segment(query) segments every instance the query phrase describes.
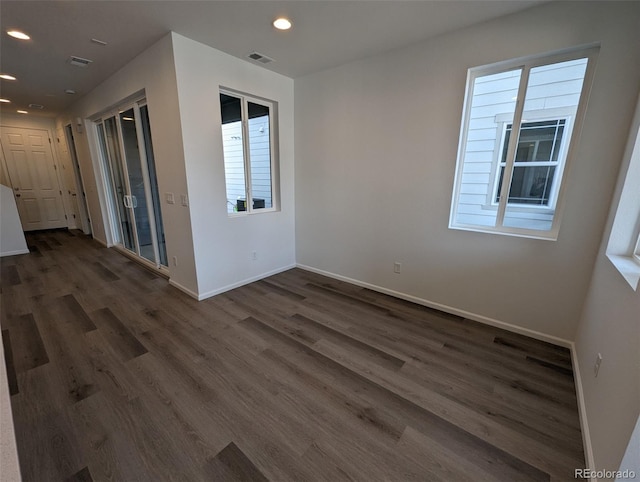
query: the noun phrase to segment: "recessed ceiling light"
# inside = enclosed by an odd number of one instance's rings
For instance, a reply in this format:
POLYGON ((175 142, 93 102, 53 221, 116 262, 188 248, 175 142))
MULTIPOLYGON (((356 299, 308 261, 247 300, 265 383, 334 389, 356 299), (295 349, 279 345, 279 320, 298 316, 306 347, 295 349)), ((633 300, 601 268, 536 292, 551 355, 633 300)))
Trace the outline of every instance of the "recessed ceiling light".
POLYGON ((72 89, 66 89, 64 92, 71 95, 76 94, 76 91, 72 89))
POLYGON ((1 98, 0 99, 0 103, 10 103, 11 101, 9 99, 1 98))
POLYGON ((20 31, 16 30, 10 30, 6 32, 8 33, 7 34, 17 39, 24 40, 29 40, 30 36, 20 31))
POLYGON ((1 74, 0 73, 0 78, 5 79, 3 80, 8 80, 13 81, 17 80, 16 77, 9 74, 3 74, 5 73, 1 74))
POLYGON ((291 28, 292 24, 290 20, 286 18, 282 17, 280 17, 273 22, 274 27, 280 30, 287 30, 291 28))
POLYGON ((17 113, 24 114, 28 114, 28 111, 24 110, 17 110, 17 113))

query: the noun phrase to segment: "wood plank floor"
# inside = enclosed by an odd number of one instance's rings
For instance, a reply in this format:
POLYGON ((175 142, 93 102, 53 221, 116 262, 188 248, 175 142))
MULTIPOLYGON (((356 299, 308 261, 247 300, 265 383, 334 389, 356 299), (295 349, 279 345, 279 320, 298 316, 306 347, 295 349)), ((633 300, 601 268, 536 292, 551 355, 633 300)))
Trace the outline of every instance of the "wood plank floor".
POLYGON ((1 259, 1 325, 22 475, 25 481, 160 481, 164 480, 283 481, 556 481, 573 480, 574 469, 585 467, 570 354, 568 350, 303 271, 294 269, 198 303, 168 285, 167 281, 82 235, 62 230, 28 234, 30 254, 1 259))

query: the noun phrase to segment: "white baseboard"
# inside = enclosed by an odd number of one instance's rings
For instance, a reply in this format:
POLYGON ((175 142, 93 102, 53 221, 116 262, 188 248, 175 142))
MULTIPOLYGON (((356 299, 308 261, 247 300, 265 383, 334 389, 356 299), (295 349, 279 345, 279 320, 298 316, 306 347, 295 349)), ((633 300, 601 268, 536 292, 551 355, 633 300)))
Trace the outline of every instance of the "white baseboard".
MULTIPOLYGON (((570 348, 571 352, 574 377, 578 406, 579 416, 583 441, 583 445, 585 456, 586 469, 593 470, 595 471, 595 462, 587 417, 586 405, 582 383, 581 375, 575 343, 572 342, 570 348)), ((592 478, 591 482, 597 482, 596 479, 592 478)))
POLYGON ((110 245, 106 243, 107 242, 103 240, 94 236, 92 236, 92 239, 102 246, 106 248, 110 248, 114 246, 112 245, 110 245))
POLYGON ((211 291, 199 294, 196 299, 200 301, 236 288, 268 277, 288 270, 296 267, 295 263, 282 267, 278 268, 274 270, 257 275, 253 277, 239 281, 211 291))
POLYGON ((200 301, 200 299, 197 293, 189 289, 170 278, 169 281, 168 279, 170 285, 178 289, 193 298, 199 301, 200 301))
POLYGON ((491 318, 421 298, 347 277, 301 264, 296 264, 298 268, 309 271, 352 284, 408 301, 424 306, 435 309, 485 324, 504 329, 508 331, 520 334, 566 348, 571 348, 572 342, 568 340, 491 318))
POLYGON ((291 269, 296 267, 295 263, 268 272, 262 273, 253 277, 249 278, 224 286, 220 288, 203 293, 197 293, 187 288, 171 279, 169 279, 169 283, 173 286, 187 294, 196 300, 200 301, 245 285, 291 269))
POLYGON ((0 257, 12 256, 16 255, 27 254, 30 252, 28 249, 22 249, 24 250, 19 250, 4 252, 0 253, 0 257))
MULTIPOLYGON (((571 341, 518 326, 505 322, 469 312, 399 292, 375 285, 304 265, 298 264, 298 268, 363 287, 445 312, 517 333, 570 349, 575 383, 582 437, 587 469, 595 470, 593 450, 587 418, 586 406, 575 344, 571 341)), ((596 482, 593 478, 591 482, 596 482)))

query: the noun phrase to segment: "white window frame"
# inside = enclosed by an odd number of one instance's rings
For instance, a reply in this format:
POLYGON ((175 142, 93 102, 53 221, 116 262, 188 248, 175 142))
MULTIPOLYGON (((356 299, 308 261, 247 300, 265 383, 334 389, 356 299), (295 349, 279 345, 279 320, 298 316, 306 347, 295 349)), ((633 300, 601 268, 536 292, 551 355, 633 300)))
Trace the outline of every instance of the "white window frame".
POLYGON ((619 197, 606 249, 606 256, 628 284, 632 290, 637 291, 640 284, 640 200, 637 187, 640 183, 640 96, 637 101, 635 113, 631 126, 628 140, 623 159, 623 165, 628 162, 622 183, 622 187, 619 197))
MULTIPOLYGON (((563 211, 566 176, 572 162, 578 141, 595 70, 595 62, 599 48, 596 44, 582 47, 562 50, 553 53, 517 59, 469 69, 461 125, 449 223, 451 229, 551 240, 557 240, 563 211), (512 135, 509 143, 504 178, 500 195, 500 202, 495 204, 497 180, 499 174, 501 152, 497 149, 492 174, 495 182, 494 189, 489 190, 490 197, 483 209, 497 210, 497 214, 495 226, 486 226, 456 222, 462 182, 462 177, 475 78, 519 69, 521 73, 514 115, 508 123, 512 124, 512 132, 520 132, 530 70, 545 65, 580 59, 587 58, 587 65, 575 117, 547 112, 543 115, 547 118, 568 118, 567 126, 572 123, 571 135, 563 137, 564 162, 559 163, 559 172, 555 175, 553 192, 555 196, 553 206, 536 206, 521 204, 507 203, 515 162, 515 154, 519 135, 512 135), (551 230, 517 228, 503 225, 508 205, 510 212, 520 210, 539 212, 544 209, 553 214, 551 230)), ((536 120, 527 112, 527 121, 536 120)), ((505 122, 502 126, 504 136, 505 122)))
MULTIPOLYGON (((276 102, 222 87, 219 87, 219 93, 240 99, 241 103, 241 118, 245 181, 245 210, 228 213, 229 218, 255 214, 279 211, 278 181, 279 177, 278 163, 278 149, 276 141, 277 123, 277 106, 276 102), (250 142, 248 120, 248 106, 249 102, 269 108, 269 131, 270 153, 271 187, 271 208, 254 208, 252 193, 250 142)), ((227 209, 227 180, 225 174, 225 212, 227 209)), ((219 133, 222 137, 222 128, 219 133)), ((223 155, 223 166, 224 164, 224 153, 223 155)))
MULTIPOLYGON (((532 204, 512 202, 507 201, 510 210, 521 209, 527 211, 554 211, 556 205, 560 183, 559 180, 561 178, 566 159, 566 152, 568 145, 567 136, 563 134, 558 151, 558 158, 556 162, 548 161, 536 161, 518 162, 514 160, 514 168, 519 166, 534 167, 543 167, 547 166, 556 168, 553 178, 549 194, 549 200, 547 204, 532 204)), ((500 193, 498 191, 498 187, 500 183, 500 172, 502 167, 506 168, 506 159, 503 166, 502 155, 505 145, 506 133, 509 122, 502 122, 498 127, 501 131, 500 142, 499 147, 496 153, 496 165, 492 172, 493 178, 493 189, 491 193, 491 203, 496 209, 500 203, 496 199, 500 193)), ((569 131, 571 127, 571 115, 548 115, 539 118, 534 115, 527 114, 527 123, 535 122, 556 121, 564 121, 565 131, 569 131)), ((511 130, 513 134, 513 125, 511 130)))

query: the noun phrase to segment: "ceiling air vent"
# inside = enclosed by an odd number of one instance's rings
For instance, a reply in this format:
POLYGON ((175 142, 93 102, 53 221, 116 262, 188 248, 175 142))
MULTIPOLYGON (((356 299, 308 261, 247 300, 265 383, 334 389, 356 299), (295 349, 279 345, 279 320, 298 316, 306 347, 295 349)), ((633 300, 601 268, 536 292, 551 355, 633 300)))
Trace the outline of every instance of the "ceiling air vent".
POLYGON ((265 64, 269 63, 274 61, 275 60, 271 58, 257 52, 253 52, 248 55, 248 58, 259 62, 265 64))
POLYGON ((87 66, 94 61, 75 56, 71 56, 69 60, 69 63, 74 66, 83 67, 83 68, 87 66))
POLYGON ((41 110, 44 109, 44 106, 39 104, 32 103, 28 105, 29 108, 41 110))

